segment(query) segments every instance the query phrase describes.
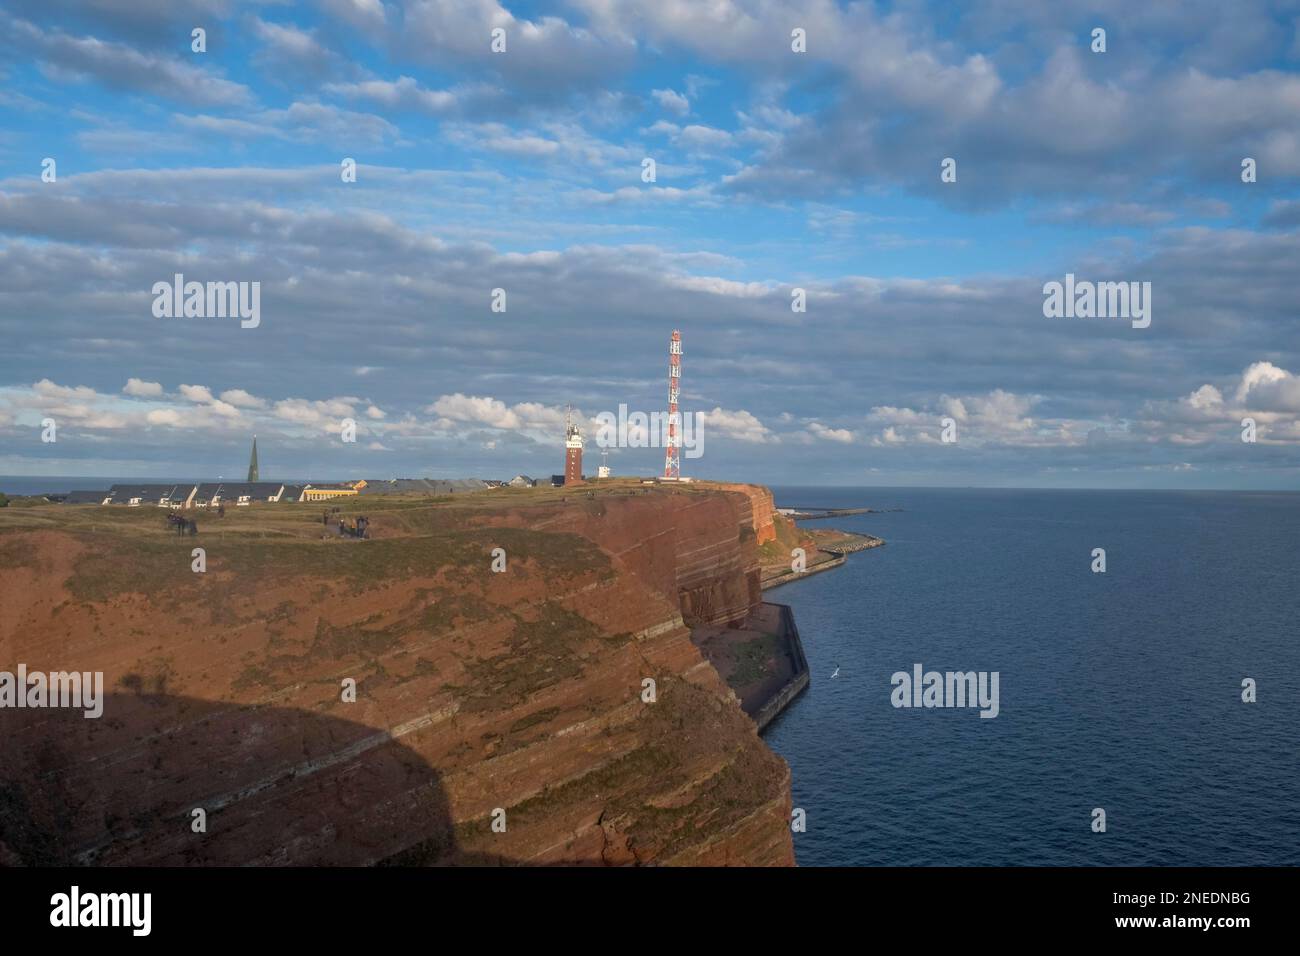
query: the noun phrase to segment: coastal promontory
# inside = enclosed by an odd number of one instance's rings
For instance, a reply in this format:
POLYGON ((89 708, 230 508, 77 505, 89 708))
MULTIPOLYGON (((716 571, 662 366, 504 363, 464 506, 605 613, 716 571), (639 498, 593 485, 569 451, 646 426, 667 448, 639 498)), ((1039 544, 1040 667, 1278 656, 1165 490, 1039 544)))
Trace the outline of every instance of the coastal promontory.
POLYGON ((162 509, 67 505, 4 510, 0 519, 0 669, 104 674, 103 716, 88 720, 80 711, 29 708, 0 711, 0 856, 5 863, 151 865, 792 864, 790 775, 786 764, 765 746, 740 700, 692 640, 693 629, 740 626, 761 606, 760 548, 776 538, 771 494, 758 486, 697 483, 669 486, 616 480, 583 488, 506 489, 439 497, 391 497, 343 503, 342 514, 365 513, 369 539, 333 534, 319 507, 268 502, 199 519, 197 535, 171 535, 162 509))

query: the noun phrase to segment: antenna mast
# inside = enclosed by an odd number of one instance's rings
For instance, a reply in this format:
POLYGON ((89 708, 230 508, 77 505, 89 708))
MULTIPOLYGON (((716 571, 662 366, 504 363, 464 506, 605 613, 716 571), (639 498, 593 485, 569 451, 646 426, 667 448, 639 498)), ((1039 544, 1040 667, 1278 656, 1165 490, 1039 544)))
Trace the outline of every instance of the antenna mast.
POLYGON ((669 388, 668 429, 665 464, 663 477, 667 479, 680 479, 680 470, 679 436, 677 428, 679 419, 678 403, 680 391, 681 363, 682 352, 681 337, 679 330, 673 330, 669 346, 669 388))

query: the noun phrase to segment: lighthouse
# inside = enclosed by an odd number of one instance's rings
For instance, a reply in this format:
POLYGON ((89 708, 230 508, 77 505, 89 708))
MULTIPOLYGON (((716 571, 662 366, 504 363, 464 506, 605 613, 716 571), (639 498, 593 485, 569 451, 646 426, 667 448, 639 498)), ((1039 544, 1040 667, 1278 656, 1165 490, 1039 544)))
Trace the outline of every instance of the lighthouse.
POLYGON ((566 451, 564 476, 566 485, 583 483, 582 461, 583 439, 578 425, 573 421, 571 407, 566 410, 566 421, 565 444, 566 451))

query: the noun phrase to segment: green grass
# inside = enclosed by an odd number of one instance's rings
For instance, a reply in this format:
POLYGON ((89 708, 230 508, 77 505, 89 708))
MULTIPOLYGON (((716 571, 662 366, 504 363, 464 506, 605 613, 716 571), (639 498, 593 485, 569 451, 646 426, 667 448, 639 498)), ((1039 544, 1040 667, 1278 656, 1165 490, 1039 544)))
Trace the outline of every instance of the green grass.
MULTIPOLYGON (((203 577, 191 571, 191 550, 197 546, 206 549, 208 574, 234 575, 233 590, 237 591, 285 576, 345 580, 354 594, 386 581, 435 576, 445 570, 465 581, 490 574, 492 548, 505 547, 508 561, 536 560, 550 577, 595 572, 605 579, 615 574, 608 557, 589 541, 577 535, 502 528, 479 528, 409 537, 352 541, 284 539, 280 540, 227 536, 171 538, 160 532, 160 539, 91 539, 91 549, 79 559, 67 586, 78 601, 100 602, 124 593, 140 593, 152 598, 169 598, 176 604, 203 593, 203 577)), ((22 564, 24 549, 17 541, 6 542, 0 560, 22 564)))
POLYGON ((516 622, 507 651, 494 657, 466 663, 469 686, 453 688, 463 709, 469 712, 500 710, 516 706, 541 689, 578 676, 582 672, 576 658, 576 651, 582 644, 599 639, 603 634, 595 624, 555 602, 547 601, 538 608, 539 619, 530 621, 515 616, 516 622))
POLYGON ((769 665, 777 639, 769 635, 762 635, 733 648, 736 661, 732 672, 730 681, 734 686, 747 687, 765 678, 769 673, 769 665))

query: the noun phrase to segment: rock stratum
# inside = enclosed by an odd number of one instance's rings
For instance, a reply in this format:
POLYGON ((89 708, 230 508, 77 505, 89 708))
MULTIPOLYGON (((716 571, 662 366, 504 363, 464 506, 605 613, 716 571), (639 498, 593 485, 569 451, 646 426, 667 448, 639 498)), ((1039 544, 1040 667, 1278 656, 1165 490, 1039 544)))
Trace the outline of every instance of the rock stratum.
POLYGON ((170 536, 161 510, 57 505, 0 512, 0 670, 103 672, 107 699, 99 720, 69 709, 0 709, 0 863, 127 865, 793 864, 789 768, 764 745, 733 694, 691 641, 691 625, 741 622, 761 601, 758 546, 774 537, 771 493, 754 486, 643 487, 618 481, 574 489, 505 489, 450 498, 365 500, 340 507, 370 517, 371 541, 344 540, 323 525, 320 508, 286 503, 229 510, 224 520, 200 515, 197 537, 170 536), (192 571, 194 547, 206 550, 206 572, 192 571), (505 551, 505 573, 490 570, 497 547, 505 551), (356 702, 342 700, 346 680, 356 681, 356 702), (643 701, 645 679, 655 681, 656 701, 643 701))

